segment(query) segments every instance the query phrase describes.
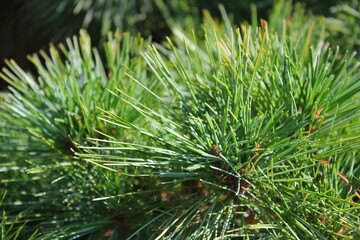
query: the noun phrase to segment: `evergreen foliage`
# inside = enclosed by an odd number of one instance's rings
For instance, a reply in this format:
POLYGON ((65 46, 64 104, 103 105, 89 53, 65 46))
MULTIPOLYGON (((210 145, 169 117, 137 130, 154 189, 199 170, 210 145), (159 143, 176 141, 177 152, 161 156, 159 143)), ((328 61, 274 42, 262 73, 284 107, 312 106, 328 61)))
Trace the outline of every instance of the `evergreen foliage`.
MULTIPOLYGON (((335 45, 339 30, 328 28, 330 19, 307 13, 303 6, 285 1, 276 1, 267 21, 257 19, 255 7, 251 24, 238 25, 220 5, 221 20, 215 19, 205 10, 201 27, 198 19, 189 18, 181 25, 165 11, 166 4, 156 1, 173 33, 162 44, 117 31, 107 33, 103 57, 91 43, 91 39, 86 30, 56 47, 51 44, 48 52, 41 51, 29 57, 36 70, 35 74, 27 72, 10 59, 0 75, 10 85, 9 92, 0 94, 0 162, 2 198, 1 239, 326 239, 356 239, 360 237, 360 166, 359 162, 360 136, 360 63, 354 51, 358 46, 355 28, 343 48, 335 45)), ((104 7, 102 1, 93 1, 88 6, 79 1, 76 9, 85 11, 88 16, 97 17, 96 9, 104 7)), ((335 21, 355 26, 355 21, 343 20, 357 18, 355 0, 350 9, 342 5, 348 15, 340 15, 335 21)), ((104 22, 102 34, 113 28, 104 22)), ((116 18, 111 12, 114 1, 109 1, 109 14, 116 18)))
POLYGON ((360 1, 350 1, 347 3, 340 4, 334 6, 330 9, 334 16, 327 18, 327 25, 330 37, 330 39, 334 45, 338 44, 341 45, 344 50, 352 49, 360 53, 360 28, 359 24, 360 20, 360 1))

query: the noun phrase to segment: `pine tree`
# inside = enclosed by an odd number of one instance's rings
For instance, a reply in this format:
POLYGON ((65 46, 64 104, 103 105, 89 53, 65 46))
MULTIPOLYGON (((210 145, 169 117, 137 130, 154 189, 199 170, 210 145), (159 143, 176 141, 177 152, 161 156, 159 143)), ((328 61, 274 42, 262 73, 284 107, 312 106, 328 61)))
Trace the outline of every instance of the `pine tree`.
MULTIPOLYGON (((3 210, 1 225, 1 239, 286 239, 357 239, 360 235, 359 203, 360 175, 359 155, 360 143, 360 63, 356 54, 336 46, 336 30, 328 28, 329 19, 310 14, 300 4, 294 5, 285 1, 276 1, 267 21, 257 19, 255 7, 251 24, 237 25, 220 5, 221 20, 214 19, 209 12, 204 12, 201 27, 195 17, 182 26, 168 16, 168 23, 173 35, 161 43, 119 32, 108 32, 102 54, 91 43, 91 38, 85 30, 58 46, 51 45, 48 52, 41 51, 29 57, 37 71, 29 74, 10 59, 0 75, 10 85, 8 93, 2 93, 0 109, 1 189, 6 189, 0 202, 3 210)), ((354 37, 345 47, 351 50, 357 47, 354 37)), ((350 17, 357 17, 354 7, 350 17)))

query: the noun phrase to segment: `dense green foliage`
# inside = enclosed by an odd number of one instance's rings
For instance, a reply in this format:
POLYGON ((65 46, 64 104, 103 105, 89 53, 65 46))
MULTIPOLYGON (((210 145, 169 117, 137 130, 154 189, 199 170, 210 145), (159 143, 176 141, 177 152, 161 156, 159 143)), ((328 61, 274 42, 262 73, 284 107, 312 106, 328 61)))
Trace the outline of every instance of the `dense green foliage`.
MULTIPOLYGON (((109 14, 115 21, 120 15, 128 19, 119 26, 114 22, 103 21, 97 37, 106 35, 101 53, 92 45, 90 35, 85 30, 58 46, 50 45, 49 51, 43 51, 28 57, 37 72, 29 74, 10 59, 0 75, 9 85, 9 91, 0 95, 0 165, 2 194, 0 203, 1 211, 1 239, 331 239, 356 239, 360 237, 360 166, 359 162, 360 136, 360 61, 354 50, 358 48, 358 1, 342 6, 344 13, 332 18, 314 15, 306 11, 302 5, 277 0, 268 15, 268 21, 258 19, 255 5, 253 5, 251 23, 237 24, 237 18, 229 17, 224 7, 219 7, 220 20, 214 19, 208 11, 203 11, 203 20, 187 17, 179 10, 178 14, 171 14, 176 2, 189 12, 187 1, 155 1, 135 1, 121 12, 114 11, 114 4, 123 4, 128 1, 90 1, 87 6, 84 1, 63 1, 63 4, 75 4, 77 12, 83 11, 88 24, 109 14), (137 26, 130 16, 138 4, 147 15, 151 4, 157 7, 172 33, 166 41, 159 43, 120 31, 108 32, 116 27, 121 30, 136 26, 130 31, 140 31, 152 22, 137 26), (339 24, 337 29, 330 26, 332 22, 339 24), (338 44, 345 37, 344 45, 338 44)), ((270 1, 256 1, 257 6, 266 6, 270 1)))

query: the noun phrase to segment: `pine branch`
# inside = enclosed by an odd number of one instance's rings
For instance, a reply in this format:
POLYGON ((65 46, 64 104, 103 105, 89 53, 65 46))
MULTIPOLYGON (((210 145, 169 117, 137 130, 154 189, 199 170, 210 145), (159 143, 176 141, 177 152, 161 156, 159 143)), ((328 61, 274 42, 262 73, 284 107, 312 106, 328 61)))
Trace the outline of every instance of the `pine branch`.
MULTIPOLYGON (((206 34, 203 42, 188 39, 177 47, 169 40, 168 56, 162 56, 155 46, 143 55, 152 70, 169 92, 169 104, 164 105, 161 112, 145 110, 144 103, 123 94, 117 95, 121 101, 132 106, 134 110, 142 114, 152 123, 151 128, 135 125, 125 120, 117 127, 132 129, 139 138, 150 137, 152 141, 140 145, 136 143, 98 140, 99 145, 110 143, 107 147, 81 148, 90 153, 78 155, 106 166, 126 166, 140 169, 152 179, 158 179, 168 187, 167 194, 174 192, 176 199, 182 199, 181 209, 176 210, 170 200, 168 213, 173 217, 159 225, 157 238, 173 238, 183 236, 193 236, 197 238, 254 237, 267 236, 300 239, 305 236, 314 239, 324 239, 336 235, 358 234, 357 216, 345 209, 358 209, 358 204, 351 201, 355 193, 347 184, 343 184, 339 169, 341 156, 345 156, 355 165, 359 139, 357 135, 342 135, 340 129, 351 128, 357 129, 359 125, 358 75, 351 64, 351 55, 338 60, 337 53, 326 49, 315 52, 311 50, 310 32, 297 41, 308 44, 298 48, 290 47, 293 35, 285 36, 284 41, 280 41, 277 35, 272 33, 263 21, 263 28, 253 31, 249 28, 231 31, 229 35, 206 34), (335 174, 326 176, 327 161, 335 174), (211 223, 213 228, 203 228, 211 223), (337 209, 333 213, 328 209, 337 209), (303 49, 310 49, 306 54, 303 49), (99 156, 98 151, 105 152, 99 156), (195 194, 200 196, 193 199, 195 194)), ((358 186, 359 182, 353 174, 350 186, 358 186)), ((349 182, 351 172, 347 172, 345 178, 349 182)))
POLYGON ((1 222, 2 231, 10 237, 42 239, 73 239, 78 238, 101 239, 228 239, 232 238, 311 239, 350 238, 359 235, 359 208, 360 168, 357 163, 359 156, 360 84, 359 63, 354 54, 345 54, 338 48, 331 49, 325 39, 321 19, 314 16, 306 17, 302 7, 278 1, 268 23, 264 21, 237 27, 222 7, 223 23, 214 20, 208 13, 204 14, 203 30, 185 31, 171 22, 174 36, 161 45, 150 46, 150 42, 138 37, 134 38, 127 34, 109 33, 104 49, 105 61, 91 44, 90 38, 84 31, 58 47, 50 46, 49 54, 42 52, 29 58, 37 70, 37 77, 25 72, 13 61, 8 61, 8 67, 0 74, 11 86, 9 94, 1 95, 0 115, 0 152, 2 178, 1 187, 9 190, 2 204, 5 210, 1 222), (22 214, 26 214, 27 224, 23 225, 22 214))
MULTIPOLYGON (((57 237, 67 239, 77 236, 91 236, 98 238, 111 233, 129 217, 136 213, 128 213, 128 209, 133 209, 133 205, 146 205, 141 200, 128 202, 124 200, 121 208, 116 207, 118 199, 110 199, 103 201, 92 202, 93 199, 111 195, 120 195, 134 191, 143 184, 133 178, 129 179, 125 175, 120 178, 117 172, 110 172, 79 160, 74 155, 78 145, 91 144, 87 138, 112 135, 115 139, 131 140, 132 136, 127 133, 101 120, 102 112, 97 108, 106 108, 114 115, 118 115, 134 123, 144 125, 144 118, 127 105, 121 105, 117 97, 108 91, 117 89, 136 93, 139 100, 147 99, 148 91, 158 94, 159 88, 154 77, 148 76, 148 70, 139 52, 144 50, 149 43, 140 37, 134 38, 127 34, 109 34, 109 39, 105 47, 107 63, 105 68, 96 49, 92 49, 90 39, 86 32, 81 32, 80 38, 68 39, 66 46, 61 44, 59 48, 50 46, 50 56, 41 51, 41 56, 35 55, 29 57, 36 67, 39 76, 35 77, 19 68, 15 62, 9 61, 9 69, 4 69, 0 75, 12 85, 10 94, 4 96, 0 110, 2 118, 0 127, 2 186, 10 191, 6 201, 6 206, 14 205, 11 212, 16 213, 26 210, 26 216, 30 223, 25 226, 21 236, 25 237, 28 232, 38 229, 42 239, 57 237), (146 90, 129 76, 130 73, 149 86, 146 90), (56 229, 61 228, 61 233, 56 229)), ((143 224, 139 220, 137 224, 128 230, 139 228, 143 224)), ((155 108, 159 101, 147 105, 155 108)))

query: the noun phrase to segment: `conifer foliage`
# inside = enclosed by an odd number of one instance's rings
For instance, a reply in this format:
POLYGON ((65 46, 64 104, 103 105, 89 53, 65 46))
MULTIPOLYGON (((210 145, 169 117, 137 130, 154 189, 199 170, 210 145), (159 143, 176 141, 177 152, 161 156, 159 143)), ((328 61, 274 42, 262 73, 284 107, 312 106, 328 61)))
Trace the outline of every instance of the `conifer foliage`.
POLYGON ((348 43, 349 52, 333 44, 335 33, 327 30, 328 20, 306 13, 301 5, 292 6, 288 1, 276 1, 267 21, 254 18, 251 24, 238 25, 229 18, 224 8, 220 6, 222 21, 214 20, 209 12, 204 12, 201 27, 196 19, 186 25, 174 25, 176 21, 169 21, 173 34, 163 42, 159 43, 117 31, 108 33, 102 54, 92 46, 89 34, 84 29, 75 37, 58 46, 51 45, 48 52, 41 51, 28 58, 36 68, 36 74, 28 73, 10 59, 0 75, 9 85, 9 91, 0 95, 0 153, 1 189, 7 190, 1 194, 1 239, 357 239, 360 235, 360 166, 359 162, 360 136, 360 62, 352 50, 357 43, 348 43))

